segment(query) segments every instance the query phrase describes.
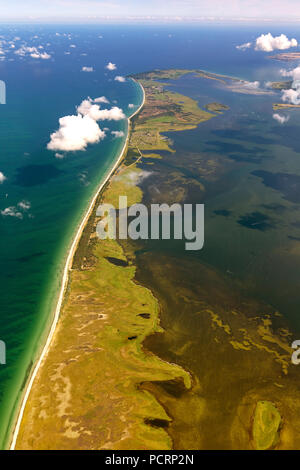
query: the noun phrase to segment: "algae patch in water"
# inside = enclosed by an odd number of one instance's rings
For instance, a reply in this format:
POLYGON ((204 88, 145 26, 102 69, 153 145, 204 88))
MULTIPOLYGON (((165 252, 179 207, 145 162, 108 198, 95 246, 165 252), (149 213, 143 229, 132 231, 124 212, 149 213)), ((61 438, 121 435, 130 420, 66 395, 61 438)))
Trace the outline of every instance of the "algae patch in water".
POLYGON ((277 409, 271 402, 267 401, 259 401, 256 407, 254 416, 253 429, 253 437, 255 448, 258 450, 265 450, 273 448, 277 443, 279 439, 279 430, 281 422, 281 416, 277 409))

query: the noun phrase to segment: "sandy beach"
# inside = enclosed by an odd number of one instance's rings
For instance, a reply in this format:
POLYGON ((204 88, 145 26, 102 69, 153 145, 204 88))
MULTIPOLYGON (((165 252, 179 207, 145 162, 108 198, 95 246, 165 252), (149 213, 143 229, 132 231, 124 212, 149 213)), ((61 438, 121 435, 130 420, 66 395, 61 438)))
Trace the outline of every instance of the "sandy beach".
MULTIPOLYGON (((116 170, 125 156, 130 136, 131 121, 134 116, 140 112, 145 103, 145 92, 141 84, 138 85, 141 86, 143 93, 143 101, 139 107, 128 119, 128 131, 126 140, 117 160, 97 189, 88 207, 80 224, 70 247, 64 268, 59 294, 51 327, 44 346, 38 359, 28 379, 21 402, 15 426, 13 430, 9 445, 9 450, 14 450, 16 445, 17 440, 25 408, 35 379, 40 368, 50 348, 60 316, 62 304, 69 279, 69 273, 77 247, 85 227, 88 221, 98 197, 103 188, 116 170)), ((131 79, 136 83, 138 83, 137 80, 131 79)))

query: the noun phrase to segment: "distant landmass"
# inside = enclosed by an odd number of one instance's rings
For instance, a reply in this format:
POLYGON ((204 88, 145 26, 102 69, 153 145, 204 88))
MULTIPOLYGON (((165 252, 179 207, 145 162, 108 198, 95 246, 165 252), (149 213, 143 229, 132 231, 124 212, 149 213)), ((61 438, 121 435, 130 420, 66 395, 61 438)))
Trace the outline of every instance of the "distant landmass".
POLYGON ((289 52, 287 53, 282 53, 271 56, 268 58, 272 59, 284 61, 294 61, 300 59, 300 52, 289 52))

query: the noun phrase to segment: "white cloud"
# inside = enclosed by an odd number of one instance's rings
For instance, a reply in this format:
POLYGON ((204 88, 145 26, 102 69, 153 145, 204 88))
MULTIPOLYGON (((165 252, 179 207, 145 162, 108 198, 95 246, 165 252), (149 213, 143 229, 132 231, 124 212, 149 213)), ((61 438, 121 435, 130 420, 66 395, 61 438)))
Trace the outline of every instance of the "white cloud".
POLYGON ((47 146, 48 150, 61 151, 74 151, 85 150, 88 144, 96 143, 105 138, 105 133, 101 130, 96 121, 87 115, 75 115, 65 116, 59 119, 59 129, 50 136, 50 141, 47 146))
MULTIPOLYGON (((18 203, 17 206, 11 206, 1 210, 1 215, 5 217, 13 217, 21 219, 23 219, 23 213, 27 211, 31 208, 31 204, 29 201, 23 200, 18 203)), ((31 216, 29 213, 29 217, 31 216)))
POLYGON ((299 66, 294 69, 290 70, 281 69, 280 72, 283 77, 288 77, 292 78, 292 86, 290 89, 282 91, 282 100, 291 104, 298 105, 300 104, 300 66, 299 66))
POLYGON ((277 113, 273 114, 273 119, 274 119, 281 124, 283 124, 287 122, 288 120, 289 122, 289 116, 284 116, 277 113))
POLYGON ((33 52, 38 50, 34 47, 29 47, 22 45, 19 49, 15 51, 15 54, 21 56, 25 56, 27 54, 33 53, 33 52))
POLYGON ((47 54, 49 53, 44 52, 42 53, 36 53, 30 54, 31 57, 37 59, 41 59, 46 60, 51 58, 51 55, 47 54))
POLYGON ((0 171, 0 184, 1 184, 7 179, 5 175, 0 171))
POLYGON ((94 72, 94 68, 93 67, 89 67, 86 66, 82 67, 81 71, 84 72, 94 72))
POLYGON ((109 100, 104 96, 100 96, 102 97, 98 97, 94 99, 93 100, 94 103, 103 103, 108 104, 109 102, 109 100))
POLYGON ((283 50, 288 49, 292 47, 297 47, 298 43, 296 39, 288 39, 287 35, 282 34, 274 38, 271 33, 263 34, 256 39, 256 43, 255 50, 260 51, 270 52, 276 50, 283 50))
POLYGON ((58 153, 59 152, 55 153, 55 158, 62 159, 64 158, 64 154, 58 153))
POLYGON ((111 62, 110 61, 106 67, 106 69, 111 70, 109 71, 113 71, 117 69, 117 68, 116 64, 115 64, 111 62))
POLYGON ((110 120, 117 121, 127 118, 126 117, 121 108, 115 106, 110 109, 104 109, 99 111, 97 120, 107 120, 112 121, 110 120))
POLYGON ((116 137, 114 138, 121 138, 125 136, 123 135, 125 135, 123 131, 113 131, 110 133, 116 137))
POLYGON ((128 108, 131 109, 132 109, 136 106, 134 104, 130 103, 129 105, 128 103, 128 108))
POLYGON ((23 218, 23 214, 14 206, 9 206, 11 207, 8 207, 3 210, 1 210, 1 215, 7 217, 5 216, 15 217, 21 219, 23 218))
POLYGON ((116 76, 114 80, 122 83, 126 81, 126 79, 122 76, 116 76))
POLYGON ((130 171, 132 172, 125 174, 127 175, 122 175, 116 176, 116 180, 122 180, 128 184, 126 185, 135 185, 139 184, 145 179, 152 175, 153 173, 148 171, 142 170, 138 172, 134 171, 130 171))
POLYGON ((110 109, 100 109, 100 105, 94 104, 90 98, 83 101, 77 109, 77 112, 85 116, 88 116, 96 121, 103 120, 110 120, 118 121, 126 117, 121 108, 115 106, 110 109))
POLYGON ((282 100, 291 104, 298 105, 300 104, 300 88, 296 89, 282 90, 282 100))
POLYGON ((19 207, 25 211, 29 210, 31 207, 31 203, 29 201, 23 200, 18 203, 18 207, 19 207))
MULTIPOLYGON (((113 120, 118 121, 126 117, 122 110, 117 107, 102 110, 98 104, 93 104, 94 99, 88 98, 77 107, 77 115, 65 116, 59 119, 59 129, 50 135, 50 141, 47 145, 47 149, 55 151, 70 151, 85 150, 88 144, 96 143, 105 138, 105 131, 100 129, 100 128, 96 121, 105 120, 113 120)), ((55 157, 58 158, 63 158, 62 154, 56 152, 55 157)), ((105 97, 100 97, 96 100, 104 103, 105 97)))
POLYGON ((100 106, 93 104, 91 98, 89 98, 87 99, 82 101, 82 102, 77 108, 77 112, 85 116, 88 115, 93 119, 97 121, 98 119, 98 113, 100 110, 100 106))
POLYGON ((22 46, 14 52, 17 55, 24 57, 28 55, 33 58, 36 59, 41 59, 46 60, 51 58, 51 55, 45 52, 40 52, 40 50, 36 47, 23 46, 25 45, 22 46))
POLYGON ((241 50, 245 50, 251 47, 252 43, 251 42, 247 42, 249 43, 246 43, 239 45, 236 46, 236 49, 241 50))
POLYGON ((300 66, 299 66, 294 69, 289 71, 288 71, 284 69, 281 69, 280 72, 282 76, 287 77, 292 77, 294 81, 296 80, 300 80, 300 66))
POLYGON ((240 85, 247 88, 251 90, 255 90, 259 88, 260 86, 260 82, 258 81, 251 82, 247 81, 243 81, 239 82, 240 85))

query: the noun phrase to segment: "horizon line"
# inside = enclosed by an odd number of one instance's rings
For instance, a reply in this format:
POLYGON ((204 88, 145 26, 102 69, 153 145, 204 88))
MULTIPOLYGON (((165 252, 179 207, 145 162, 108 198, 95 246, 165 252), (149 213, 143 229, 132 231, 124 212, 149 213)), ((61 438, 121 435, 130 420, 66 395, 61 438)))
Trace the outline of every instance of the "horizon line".
POLYGON ((131 23, 147 23, 151 24, 155 23, 178 24, 201 24, 206 23, 210 24, 219 23, 233 23, 252 24, 256 22, 281 24, 286 23, 300 23, 300 17, 288 18, 283 18, 275 17, 271 18, 255 17, 215 17, 211 16, 203 17, 192 17, 188 16, 184 17, 174 16, 175 17, 157 16, 130 16, 126 17, 104 16, 88 16, 86 17, 16 17, 18 18, 9 17, 0 19, 0 24, 14 24, 18 23, 35 24, 86 24, 100 24, 104 23, 109 24, 117 23, 118 24, 122 23, 126 24, 131 23))

